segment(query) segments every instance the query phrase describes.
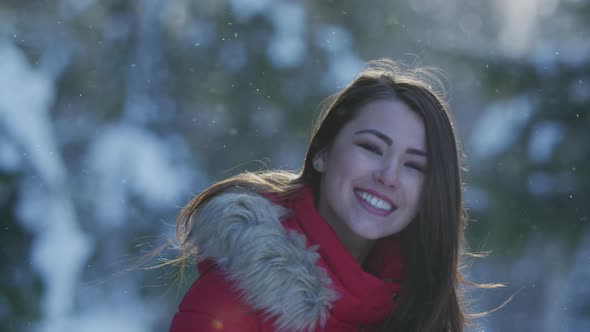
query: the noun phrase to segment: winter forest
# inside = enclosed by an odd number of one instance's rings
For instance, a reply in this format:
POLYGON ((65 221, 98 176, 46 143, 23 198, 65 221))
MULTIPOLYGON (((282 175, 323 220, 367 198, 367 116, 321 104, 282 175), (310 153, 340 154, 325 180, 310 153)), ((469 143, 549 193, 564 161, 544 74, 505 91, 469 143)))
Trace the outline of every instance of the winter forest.
POLYGON ((1 0, 0 13, 0 332, 110 331, 115 332, 166 331, 182 295, 197 275, 193 268, 180 277, 174 267, 149 268, 176 254, 171 250, 145 261, 146 254, 173 237, 176 217, 181 207, 194 195, 212 183, 244 170, 300 169, 314 116, 321 100, 349 82, 366 61, 386 56, 410 64, 440 67, 444 72, 446 93, 462 141, 466 206, 470 219, 465 246, 468 250, 489 252, 488 257, 467 260, 469 281, 505 284, 506 288, 468 292, 474 311, 492 310, 511 298, 506 306, 479 320, 473 331, 590 331, 590 2, 586 0, 503 0, 481 1, 453 0, 370 1, 214 0, 139 1, 93 0, 1 0))

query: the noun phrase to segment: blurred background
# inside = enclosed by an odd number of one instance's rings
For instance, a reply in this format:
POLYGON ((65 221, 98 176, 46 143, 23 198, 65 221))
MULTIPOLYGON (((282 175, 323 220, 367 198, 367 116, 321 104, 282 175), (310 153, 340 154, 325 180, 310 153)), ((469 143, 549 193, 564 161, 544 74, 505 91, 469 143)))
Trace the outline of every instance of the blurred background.
POLYGON ((195 276, 192 270, 178 283, 172 269, 133 269, 147 252, 173 236, 176 215, 189 198, 214 181, 242 171, 268 168, 299 169, 318 102, 350 81, 367 60, 386 56, 408 63, 443 68, 447 77, 446 90, 461 138, 465 157, 465 194, 471 222, 467 230, 467 247, 473 251, 492 251, 486 259, 469 260, 468 278, 475 282, 505 282, 505 289, 470 292, 473 311, 492 310, 514 294, 510 304, 478 322, 477 331, 590 331, 590 114, 590 4, 587 0, 399 1, 178 0, 172 1, 57 0, 53 1, 1 0, 0 13, 0 331, 127 331, 166 331, 183 293, 195 276))

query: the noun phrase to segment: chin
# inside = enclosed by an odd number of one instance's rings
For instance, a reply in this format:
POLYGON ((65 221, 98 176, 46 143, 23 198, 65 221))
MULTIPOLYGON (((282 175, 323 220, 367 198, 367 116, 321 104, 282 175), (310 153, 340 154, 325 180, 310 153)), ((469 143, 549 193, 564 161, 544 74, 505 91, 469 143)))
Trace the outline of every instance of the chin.
POLYGON ((381 232, 376 232, 378 233, 372 232, 362 231, 364 232, 356 232, 357 235, 364 239, 369 240, 377 240, 384 237, 388 236, 389 235, 385 235, 381 232))

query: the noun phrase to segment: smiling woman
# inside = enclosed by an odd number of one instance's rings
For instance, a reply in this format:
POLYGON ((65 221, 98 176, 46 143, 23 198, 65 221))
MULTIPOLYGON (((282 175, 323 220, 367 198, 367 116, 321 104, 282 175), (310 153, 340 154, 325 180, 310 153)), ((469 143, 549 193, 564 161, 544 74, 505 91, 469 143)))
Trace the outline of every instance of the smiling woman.
POLYGON ((297 173, 274 171, 240 174, 213 185, 195 197, 184 207, 178 220, 177 235, 186 252, 176 260, 183 261, 197 251, 199 277, 185 295, 172 321, 171 332, 215 331, 462 331, 468 321, 459 287, 463 280, 458 268, 462 250, 463 231, 466 220, 463 208, 459 154, 452 124, 444 100, 420 77, 435 78, 422 68, 404 72, 392 60, 379 60, 370 63, 346 88, 329 98, 315 125, 302 170, 297 173))
POLYGON ((426 147, 424 126, 420 116, 402 102, 393 99, 373 102, 361 108, 358 115, 343 127, 330 146, 319 152, 314 158, 315 169, 324 175, 321 179, 318 206, 320 214, 336 232, 340 240, 350 252, 359 262, 363 262, 375 240, 398 233, 406 227, 416 216, 426 168, 426 147))

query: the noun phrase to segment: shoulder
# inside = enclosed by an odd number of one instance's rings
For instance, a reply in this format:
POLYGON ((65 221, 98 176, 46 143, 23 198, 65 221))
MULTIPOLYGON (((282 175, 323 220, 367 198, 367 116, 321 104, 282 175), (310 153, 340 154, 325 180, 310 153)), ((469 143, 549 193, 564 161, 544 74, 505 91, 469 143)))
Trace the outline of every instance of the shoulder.
MULTIPOLYGON (((280 222, 292 212, 260 195, 247 192, 228 192, 213 197, 198 209, 192 221, 190 240, 197 246, 201 259, 212 260, 232 286, 225 284, 226 289, 233 288, 248 307, 275 321, 277 329, 300 331, 312 329, 325 323, 333 303, 337 297, 327 272, 317 265, 318 255, 315 248, 308 248, 304 235, 286 229, 280 222)), ((202 286, 196 286, 194 292, 200 294, 202 286)), ((194 295, 198 299, 203 297, 194 295)))
MULTIPOLYGON (((193 231, 197 228, 202 232, 207 231, 202 227, 214 227, 218 229, 227 226, 236 226, 236 224, 240 224, 244 226, 251 226, 260 225, 275 226, 279 220, 287 216, 290 212, 280 205, 276 204, 269 199, 259 194, 243 190, 232 190, 217 195, 211 198, 198 208, 195 215, 192 219, 193 231), (208 224, 211 220, 215 221, 215 224, 208 224)), ((194 233, 194 240, 199 240, 198 234, 194 233)))
POLYGON ((216 267, 211 267, 196 280, 184 296, 173 319, 170 332, 209 331, 217 331, 222 330, 259 331, 262 320, 259 315, 240 299, 240 295, 231 282, 216 267))

